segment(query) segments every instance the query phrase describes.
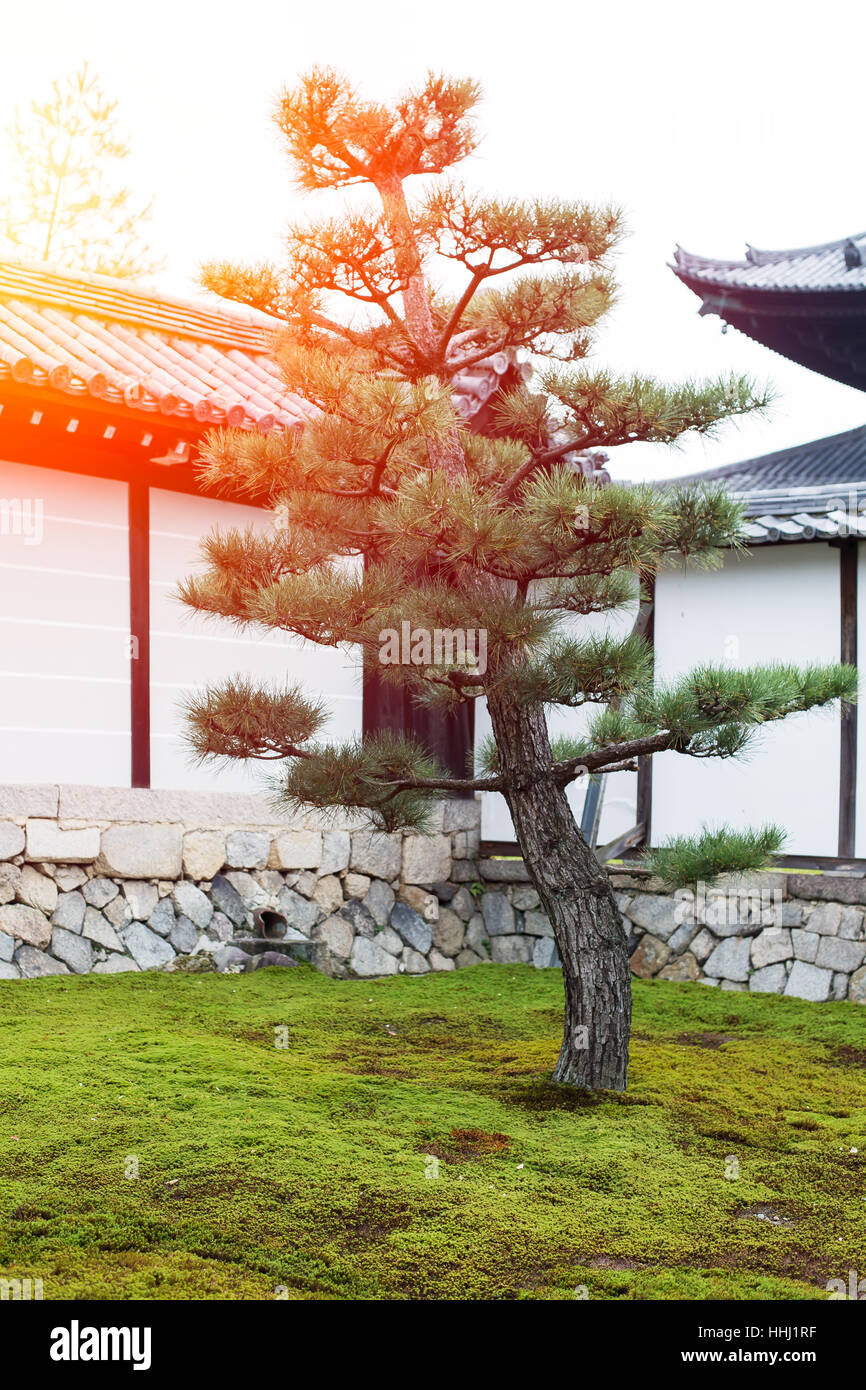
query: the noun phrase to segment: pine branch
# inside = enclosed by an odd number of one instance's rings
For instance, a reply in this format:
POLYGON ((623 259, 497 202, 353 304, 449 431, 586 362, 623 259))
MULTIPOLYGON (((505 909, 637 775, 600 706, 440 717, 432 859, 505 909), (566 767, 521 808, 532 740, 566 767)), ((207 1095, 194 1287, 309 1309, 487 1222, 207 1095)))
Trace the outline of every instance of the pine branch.
POLYGON ((314 736, 327 719, 327 711, 322 702, 305 696, 302 686, 271 687, 254 683, 251 679, 242 676, 230 678, 219 684, 187 697, 184 707, 189 739, 196 759, 310 759, 311 752, 301 746, 314 736))
POLYGON ((510 391, 497 406, 497 415, 502 427, 519 435, 525 421, 537 442, 531 456, 503 488, 503 496, 510 497, 528 477, 569 453, 594 447, 608 448, 635 442, 673 443, 690 430, 709 436, 724 421, 741 414, 767 410, 771 397, 766 389, 758 391, 748 377, 740 376, 672 387, 651 378, 635 376, 619 379, 606 372, 571 371, 549 368, 539 377, 544 399, 558 405, 558 413, 546 407, 545 428, 540 430, 538 398, 525 390, 510 391), (553 447, 546 447, 544 441, 558 432, 563 436, 553 447))
POLYGON ((657 733, 612 744, 555 763, 552 770, 554 779, 565 785, 586 773, 602 771, 623 761, 632 761, 640 756, 668 750, 675 746, 677 737, 669 731, 665 730, 657 733))
POLYGON ((568 781, 585 772, 601 770, 616 762, 667 750, 694 757, 732 757, 743 751, 757 727, 809 709, 826 706, 839 700, 852 701, 857 696, 858 674, 855 667, 838 665, 797 668, 777 664, 737 673, 726 668, 702 668, 672 685, 651 691, 642 691, 634 698, 634 709, 607 709, 593 724, 590 733, 591 750, 556 762, 553 771, 558 780, 568 781), (609 736, 630 731, 634 734, 614 741, 609 736))
POLYGON ((360 182, 376 183, 389 175, 405 178, 415 174, 437 173, 468 155, 476 145, 471 113, 481 95, 476 84, 466 80, 451 80, 431 74, 420 88, 407 92, 391 109, 359 99, 351 85, 331 69, 316 68, 303 77, 296 88, 284 92, 276 108, 276 121, 284 135, 300 186, 306 189, 337 188, 360 182))
POLYGON ((787 837, 782 827, 768 824, 757 829, 735 830, 727 826, 712 830, 704 829, 700 835, 671 837, 658 848, 646 852, 642 857, 645 867, 671 887, 682 887, 712 880, 722 873, 759 870, 767 866, 772 856, 782 849, 787 837))
POLYGON ((199 266, 198 281, 207 290, 229 300, 248 305, 283 321, 285 334, 294 342, 311 346, 329 346, 332 350, 341 342, 371 356, 379 368, 404 370, 412 366, 411 345, 401 322, 396 325, 396 332, 387 337, 379 324, 358 328, 323 312, 317 296, 301 290, 288 280, 286 273, 265 262, 244 266, 224 261, 210 261, 199 266))
POLYGON ((291 810, 312 806, 324 811, 349 806, 366 811, 373 827, 390 831, 399 828, 427 829, 436 791, 470 789, 474 779, 454 779, 445 776, 435 761, 413 740, 386 732, 342 745, 323 745, 316 748, 314 758, 290 764, 276 785, 280 801, 291 810))
POLYGON ((623 640, 604 634, 582 640, 557 638, 540 657, 525 663, 514 672, 506 687, 510 696, 521 702, 578 707, 587 703, 605 703, 632 693, 652 678, 652 652, 646 642, 633 635, 623 640))

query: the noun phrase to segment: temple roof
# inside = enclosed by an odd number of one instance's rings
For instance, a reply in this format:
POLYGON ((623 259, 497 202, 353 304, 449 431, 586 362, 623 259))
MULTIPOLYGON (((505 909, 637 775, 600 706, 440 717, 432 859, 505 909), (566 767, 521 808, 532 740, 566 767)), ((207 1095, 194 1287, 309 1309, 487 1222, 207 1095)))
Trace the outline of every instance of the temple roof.
POLYGON ((759 250, 747 245, 745 261, 710 259, 689 253, 677 246, 672 270, 691 287, 698 284, 708 287, 817 292, 849 292, 866 291, 866 232, 850 238, 811 247, 774 251, 759 250))
MULTIPOLYGON (((53 267, 0 261, 0 393, 4 382, 13 382, 30 394, 57 393, 64 398, 102 402, 116 410, 156 415, 198 426, 229 425, 267 432, 301 425, 314 408, 286 390, 273 355, 276 339, 286 325, 261 311, 213 298, 197 301, 168 297, 134 283, 94 274, 71 273, 53 267)), ((455 402, 466 420, 474 420, 514 363, 510 354, 499 353, 454 378, 455 402)))
POLYGON ((677 246, 671 270, 702 300, 700 314, 715 314, 740 331, 782 355, 827 377, 866 391, 866 232, 842 240, 791 250, 765 251, 747 247, 745 261, 717 260, 691 254, 677 246))

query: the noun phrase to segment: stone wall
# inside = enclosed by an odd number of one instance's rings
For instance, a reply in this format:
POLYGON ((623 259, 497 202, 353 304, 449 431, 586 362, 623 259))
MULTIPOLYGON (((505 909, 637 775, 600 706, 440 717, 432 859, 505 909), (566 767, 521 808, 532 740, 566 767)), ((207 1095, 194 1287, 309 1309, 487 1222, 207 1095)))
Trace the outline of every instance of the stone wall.
MULTIPOLYGON (((326 819, 317 813, 276 821, 272 806, 254 796, 57 787, 0 787, 0 978, 152 969, 237 971, 304 960, 330 975, 363 977, 447 970, 488 962, 559 966, 552 930, 519 859, 480 859, 480 804, 476 801, 442 801, 432 835, 370 833, 353 812, 326 819), (278 912, 289 923, 286 937, 262 946, 255 913, 278 912)), ((723 879, 709 889, 671 894, 639 866, 610 866, 633 971, 644 979, 693 980, 724 989, 775 992, 808 999, 866 1001, 866 879, 856 876, 767 873, 723 879)))
POLYGON ((444 801, 437 807, 437 827, 431 835, 370 833, 352 812, 325 819, 319 813, 277 821, 273 808, 259 798, 76 788, 0 788, 0 979, 63 973, 107 973, 155 968, 239 970, 306 959, 328 974, 366 976, 448 970, 491 958, 477 896, 480 807, 476 801, 444 801), (261 952, 256 912, 278 912, 288 924, 286 935, 261 952))
POLYGON ((629 951, 633 973, 646 979, 693 980, 725 990, 777 993, 813 1001, 838 1000, 866 1003, 866 927, 866 878, 858 875, 768 872, 724 876, 711 885, 666 894, 663 884, 639 870, 612 870, 611 877, 629 940, 629 951))

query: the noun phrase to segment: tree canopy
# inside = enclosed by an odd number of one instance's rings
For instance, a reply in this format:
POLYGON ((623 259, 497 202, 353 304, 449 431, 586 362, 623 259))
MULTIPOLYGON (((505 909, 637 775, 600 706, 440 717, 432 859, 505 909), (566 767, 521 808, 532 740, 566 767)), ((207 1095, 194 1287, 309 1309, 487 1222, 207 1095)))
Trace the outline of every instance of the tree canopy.
MULTIPOLYGON (((633 373, 618 376, 591 364, 597 324, 613 301, 612 255, 624 231, 620 210, 564 200, 500 200, 475 193, 446 173, 475 149, 476 84, 434 76, 389 107, 365 101, 337 74, 317 69, 281 97, 276 113, 300 186, 311 191, 365 184, 379 196, 374 205, 290 227, 284 265, 206 266, 207 287, 267 310, 286 323, 277 351, 287 385, 319 411, 297 434, 214 433, 204 454, 206 482, 239 485, 274 505, 280 521, 269 537, 230 530, 207 541, 208 574, 184 584, 183 597, 193 608, 332 645, 356 644, 374 661, 387 631, 409 618, 416 629, 486 630, 488 669, 397 664, 381 667, 381 676, 410 686, 414 700, 443 710, 490 693, 536 705, 600 705, 585 738, 555 748, 554 766, 538 773, 563 785, 583 774, 633 766, 636 756, 670 749, 694 757, 735 757, 766 722, 852 692, 852 675, 845 669, 702 668, 668 685, 653 684, 651 655, 643 636, 583 636, 573 619, 633 605, 636 584, 670 563, 718 564, 722 547, 737 547, 742 509, 718 486, 593 485, 578 465, 587 452, 637 441, 672 442, 688 431, 708 434, 730 417, 765 406, 767 396, 743 376, 673 385, 633 373), (531 382, 516 370, 495 403, 494 428, 483 436, 466 427, 456 406, 455 385, 502 353, 534 365, 531 382), (463 288, 447 295, 438 286, 445 263, 463 272, 463 288)), ((431 795, 456 782, 431 769, 426 751, 411 740, 372 738, 342 748, 314 743, 327 714, 298 687, 279 694, 226 683, 191 704, 191 734, 198 754, 286 759, 283 788, 289 800, 366 807, 381 828, 422 824, 431 795)), ((459 786, 507 790, 495 746, 459 786)))
POLYGON ((71 77, 53 82, 49 100, 31 102, 25 111, 19 111, 7 132, 12 158, 12 190, 0 206, 0 246, 33 259, 55 262, 65 267, 134 279, 159 268, 141 234, 151 207, 137 204, 129 188, 118 182, 118 170, 131 151, 118 132, 117 101, 108 99, 86 63, 71 77))
MULTIPOLYGON (((271 532, 227 530, 205 541, 206 571, 183 583, 181 597, 193 610, 363 653, 366 664, 438 715, 484 696, 494 733, 479 762, 460 777, 445 773, 421 738, 384 730, 341 743, 327 739, 327 710, 303 686, 301 666, 282 689, 237 676, 191 697, 188 707, 190 740, 198 757, 274 759, 280 797, 288 806, 357 807, 381 830, 428 827, 432 802, 444 791, 496 791, 505 795, 526 866, 553 931, 565 975, 565 1029, 554 1079, 578 1086, 624 1088, 627 1079, 630 981, 625 935, 609 881, 575 824, 565 788, 579 776, 637 769, 638 758, 665 751, 696 758, 736 758, 765 724, 854 693, 857 673, 847 666, 702 666, 673 680, 655 679, 646 632, 649 580, 668 564, 713 565, 740 543, 741 509, 720 486, 598 485, 591 454, 636 441, 673 442, 688 431, 708 434, 732 417, 766 405, 766 395, 743 376, 672 385, 631 371, 618 376, 591 360, 598 324, 613 301, 612 256, 624 230, 620 211, 565 199, 505 201, 471 192, 450 171, 475 149, 476 84, 433 75, 390 107, 366 101, 339 75, 316 69, 283 95, 275 112, 300 186, 312 193, 358 185, 374 193, 372 202, 289 228, 283 265, 206 267, 207 287, 275 314, 284 326, 275 347, 287 386, 315 408, 303 428, 269 434, 217 431, 208 438, 201 469, 208 485, 241 487, 274 509, 271 532), (551 741, 545 716, 555 705, 594 708, 582 737, 551 741), (473 430, 471 397, 486 397, 494 358, 499 389, 487 401, 487 428, 473 430), (600 631, 596 617, 626 619, 600 631)), ((711 833, 657 861, 675 876, 759 861, 779 843, 770 828, 711 833)))

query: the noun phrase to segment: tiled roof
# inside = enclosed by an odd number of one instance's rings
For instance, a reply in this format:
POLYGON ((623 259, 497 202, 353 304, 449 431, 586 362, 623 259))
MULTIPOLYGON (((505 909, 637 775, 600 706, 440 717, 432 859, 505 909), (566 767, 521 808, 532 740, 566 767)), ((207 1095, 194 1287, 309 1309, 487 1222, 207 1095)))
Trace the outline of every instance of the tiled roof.
MULTIPOLYGON (((123 410, 153 413, 206 426, 227 424, 266 432, 300 426, 314 411, 310 405, 286 390, 271 352, 282 322, 254 309, 217 300, 196 302, 164 297, 133 283, 97 275, 72 274, 50 267, 0 261, 0 391, 5 379, 36 389, 47 388, 73 398, 91 397, 123 410)), ((454 380, 455 401, 465 419, 473 418, 496 389, 500 378, 513 365, 510 357, 502 352, 454 380)))
POLYGON ((741 494, 763 491, 855 483, 866 479, 866 425, 851 430, 689 476, 689 481, 723 480, 731 491, 741 494))
MULTIPOLYGON (((821 503, 813 499, 810 509, 806 510, 806 500, 803 501, 803 510, 787 515, 781 506, 747 519, 743 527, 743 540, 748 545, 773 544, 786 541, 828 540, 851 536, 859 538, 866 538, 866 518, 848 504, 848 498, 836 498, 829 511, 822 510, 821 503)), ((767 506, 773 505, 773 499, 767 498, 767 506)), ((866 492, 858 500, 862 504, 866 492)))
POLYGON ((714 260, 689 253, 677 246, 672 270, 688 284, 731 289, 759 289, 792 292, 815 292, 866 291, 866 232, 849 238, 817 246, 789 250, 763 251, 747 245, 745 261, 714 260))
POLYGON ((866 425, 846 432, 679 479, 667 480, 666 487, 679 482, 724 482, 731 494, 746 501, 746 516, 742 539, 753 545, 798 540, 824 540, 851 535, 866 537, 866 515, 861 515, 861 508, 866 509, 866 425))
POLYGON ((700 313, 718 315, 724 323, 784 357, 826 377, 866 391, 866 232, 841 241, 783 251, 760 251, 748 246, 745 261, 715 260, 690 254, 677 247, 672 271, 701 301, 700 313))

